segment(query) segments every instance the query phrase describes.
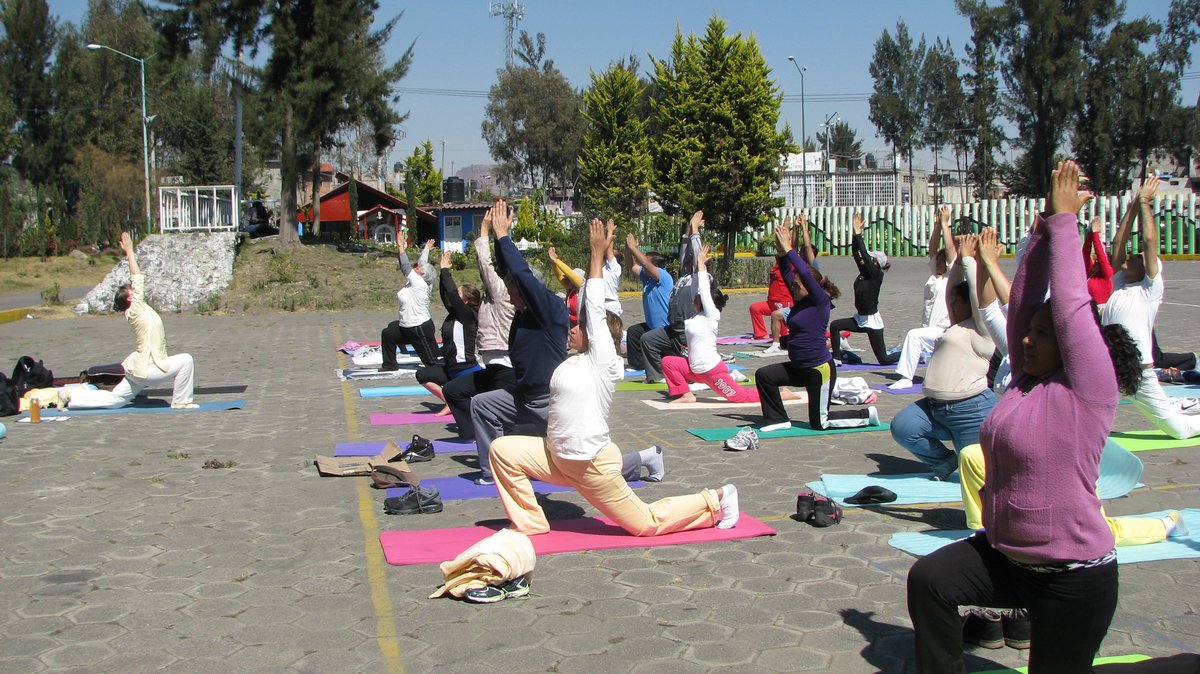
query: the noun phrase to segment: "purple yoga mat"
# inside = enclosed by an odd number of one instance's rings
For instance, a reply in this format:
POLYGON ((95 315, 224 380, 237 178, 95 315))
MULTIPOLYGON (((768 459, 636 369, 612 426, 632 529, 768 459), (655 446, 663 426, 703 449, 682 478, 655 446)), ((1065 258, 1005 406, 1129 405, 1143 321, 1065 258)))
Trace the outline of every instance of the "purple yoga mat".
POLYGON ((370 425, 375 426, 400 425, 435 423, 447 424, 455 422, 452 415, 438 416, 433 412, 406 413, 375 413, 370 415, 370 425))
POLYGON ((716 344, 721 345, 734 345, 757 344, 770 344, 773 340, 769 338, 757 339, 750 337, 720 337, 716 340, 716 344))
MULTIPOLYGON (((421 486, 436 485, 443 500, 464 500, 486 498, 498 498, 498 492, 495 485, 477 485, 473 482, 476 472, 459 476, 422 479, 421 486)), ((535 493, 549 493, 574 491, 574 488, 556 485, 534 480, 531 481, 535 493)), ((407 488, 387 488, 387 497, 394 497, 401 496, 410 490, 407 488)), ((646 485, 641 481, 628 482, 631 488, 640 488, 646 485)))
MULTIPOLYGON (((364 456, 371 457, 378 455, 386 447, 386 442, 357 442, 355 443, 338 443, 335 447, 334 457, 364 456)), ((475 452, 476 448, 474 440, 467 439, 461 440, 432 440, 435 453, 475 452)), ((407 447, 408 442, 396 442, 403 449, 407 447)))
POLYGON ((876 370, 890 368, 895 366, 889 365, 884 365, 876 363, 849 364, 845 363, 837 366, 837 371, 855 371, 876 370))
POLYGON ((889 389, 887 384, 875 384, 868 386, 872 389, 895 395, 919 394, 923 394, 923 384, 917 383, 910 387, 899 389, 889 389))

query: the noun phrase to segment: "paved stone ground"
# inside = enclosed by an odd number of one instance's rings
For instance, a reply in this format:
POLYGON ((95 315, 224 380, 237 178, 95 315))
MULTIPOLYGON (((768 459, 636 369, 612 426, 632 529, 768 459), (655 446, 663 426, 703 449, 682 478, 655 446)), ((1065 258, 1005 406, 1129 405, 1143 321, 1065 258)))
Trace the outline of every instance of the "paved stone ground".
MULTIPOLYGON (((441 582, 436 566, 388 567, 378 551, 377 530, 458 526, 504 517, 495 500, 452 502, 438 515, 391 517, 381 515, 382 494, 367 489, 364 479, 318 477, 310 460, 342 440, 447 435, 441 426, 374 428, 366 424, 369 412, 418 410, 417 398, 362 399, 335 379, 335 345, 348 338, 372 339, 389 316, 356 312, 225 317, 165 316, 170 347, 197 357, 199 386, 246 384, 245 394, 199 394, 198 400, 245 397, 249 405, 242 411, 196 414, 95 416, 36 426, 9 423, 9 437, 1 442, 0 672, 435 672, 549 671, 566 672, 826 671, 843 673, 912 671, 912 639, 903 586, 913 559, 885 544, 893 532, 963 524, 955 505, 850 511, 842 525, 818 530, 788 519, 797 489, 823 472, 903 471, 919 468, 883 432, 767 442, 756 452, 730 453, 686 435, 681 428, 734 423, 706 411, 654 413, 639 401, 656 393, 618 393, 612 435, 628 451, 656 442, 666 448, 668 481, 642 490, 643 498, 658 498, 731 482, 739 486, 743 509, 777 526, 778 536, 715 544, 563 554, 539 558, 531 598, 482 607, 425 597, 441 582), (203 469, 208 459, 237 462, 231 469, 203 469)), ((1200 563, 1190 559, 1121 567, 1121 603, 1101 654, 1169 655, 1198 648, 1200 563)), ((61 374, 123 358, 132 343, 129 329, 118 316, 0 324, 0 364, 34 353, 61 374)), ((1110 513, 1127 514, 1200 504, 1200 452, 1194 449, 1142 452, 1147 488, 1107 505, 1110 513)), ((1169 304, 1160 317, 1160 337, 1167 348, 1198 350, 1200 262, 1167 263, 1169 304)), ((903 259, 889 275, 882 302, 892 344, 918 322, 923 263, 903 259)), ((760 293, 734 294, 722 326, 726 335, 748 330, 747 307, 760 293)), ((1006 649, 970 654, 971 670, 1022 664, 1023 654, 1006 649)), ((552 516, 595 514, 576 494, 555 494, 545 502, 552 516)), ((468 471, 469 457, 459 455, 418 466, 427 477, 468 471)), ((853 276, 849 260, 834 258, 824 268, 849 292, 853 276)), ((1118 411, 1117 429, 1148 427, 1127 405, 1118 411)), ((887 419, 913 398, 884 395, 878 406, 887 419)), ((641 313, 639 300, 624 301, 631 319, 641 313)), ((853 313, 846 296, 834 316, 853 313)), ((867 373, 869 382, 885 382, 884 373, 867 373)))

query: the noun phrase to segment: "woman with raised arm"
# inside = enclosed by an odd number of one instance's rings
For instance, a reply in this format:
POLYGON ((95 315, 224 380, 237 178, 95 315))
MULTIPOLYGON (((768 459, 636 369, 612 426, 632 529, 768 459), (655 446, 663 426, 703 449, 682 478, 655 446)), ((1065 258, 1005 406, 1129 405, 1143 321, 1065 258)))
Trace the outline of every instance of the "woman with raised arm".
MULTIPOLYGON (((781 309, 791 307, 792 301, 791 293, 783 279, 778 260, 769 271, 767 299, 763 301, 752 303, 749 308, 752 324, 752 336, 757 339, 771 338, 772 342, 765 350, 766 353, 777 353, 781 351, 781 338, 787 334, 781 309), (769 316, 770 328, 769 334, 766 322, 769 316)), ((792 217, 786 217, 783 222, 784 226, 792 227, 792 217)))
POLYGON ((1095 488, 1102 450, 1111 427, 1118 399, 1117 376, 1106 354, 1106 346, 1090 302, 1078 248, 1077 213, 1092 196, 1078 191, 1078 167, 1066 161, 1054 172, 1045 217, 1031 237, 1029 249, 1013 283, 1008 339, 1014 378, 1010 388, 984 424, 979 434, 989 477, 983 500, 983 530, 916 561, 908 576, 908 607, 916 635, 918 672, 963 672, 961 605, 1027 609, 1032 623, 1029 671, 1034 674, 1091 672, 1091 664, 1116 609, 1118 576, 1112 532, 1103 519, 1095 488), (1049 287, 1053 301, 1043 300, 1049 287))
POLYGON ((382 371, 394 371, 400 369, 396 357, 397 348, 408 344, 412 346, 423 366, 429 367, 437 364, 438 348, 430 308, 433 281, 435 275, 429 261, 430 252, 434 245, 434 240, 430 239, 425 243, 417 264, 413 266, 402 246, 398 250, 398 262, 407 282, 396 294, 399 305, 399 319, 391 323, 381 331, 382 371))
POLYGON ((863 237, 864 221, 861 213, 854 213, 853 220, 852 253, 859 272, 854 284, 854 303, 856 312, 852 317, 834 320, 829 327, 832 353, 835 359, 842 360, 841 349, 841 331, 866 333, 874 355, 879 364, 890 365, 899 361, 900 353, 889 354, 884 337, 884 322, 879 310, 879 295, 886 271, 891 268, 886 255, 880 251, 868 252, 863 237))
POLYGON ((634 536, 650 536, 704 527, 732 528, 738 521, 737 491, 733 485, 645 504, 628 485, 622 473, 622 458, 618 447, 610 440, 608 418, 616 382, 624 372, 617 348, 622 330, 620 318, 604 310, 603 266, 607 249, 614 238, 614 228, 594 219, 590 226, 590 258, 579 323, 570 328, 568 346, 576 353, 560 363, 551 375, 549 409, 546 437, 507 435, 494 440, 489 458, 503 507, 515 530, 530 535, 546 533, 550 526, 530 484, 531 479, 574 488, 603 514, 634 536))
MULTIPOLYGON (((451 254, 443 251, 440 261, 439 295, 448 313, 441 327, 442 343, 442 363, 420 368, 414 373, 417 381, 442 401, 447 401, 441 388, 452 380, 480 369, 476 359, 476 339, 478 328, 478 314, 481 301, 481 292, 475 287, 468 284, 457 286, 450 271, 451 265, 451 254)), ((452 412, 447 404, 437 415, 444 416, 452 412)))
POLYGON ((1090 296, 1097 304, 1102 306, 1108 301, 1113 289, 1112 279, 1114 272, 1101 236, 1102 224, 1100 218, 1096 217, 1091 220, 1089 229, 1085 234, 1082 253, 1087 274, 1087 285, 1090 296))
MULTIPOLYGON (((721 358, 716 344, 721 313, 728 297, 713 284, 707 269, 710 247, 704 243, 696 257, 697 269, 694 286, 697 314, 684 322, 687 356, 663 356, 662 370, 668 386, 668 396, 674 397, 673 403, 688 403, 698 401, 689 386, 689 382, 701 382, 730 402, 759 402, 759 397, 756 389, 744 388, 732 377, 727 365, 721 358)), ((796 395, 784 388, 785 399, 795 399, 796 395)))
MULTIPOLYGON (((805 387, 808 399, 809 424, 813 429, 862 427, 879 423, 876 409, 828 411, 837 375, 832 355, 826 343, 826 334, 833 300, 840 296, 837 287, 809 264, 793 246, 793 237, 790 229, 780 224, 776 229, 776 239, 779 250, 783 252, 780 263, 785 280, 792 290, 794 302, 789 317, 788 361, 766 366, 756 371, 756 380, 764 421, 761 432, 783 430, 792 426, 780 394, 783 386, 805 387)), ((726 442, 726 447, 738 451, 756 448, 758 444, 757 431, 748 427, 726 442)))

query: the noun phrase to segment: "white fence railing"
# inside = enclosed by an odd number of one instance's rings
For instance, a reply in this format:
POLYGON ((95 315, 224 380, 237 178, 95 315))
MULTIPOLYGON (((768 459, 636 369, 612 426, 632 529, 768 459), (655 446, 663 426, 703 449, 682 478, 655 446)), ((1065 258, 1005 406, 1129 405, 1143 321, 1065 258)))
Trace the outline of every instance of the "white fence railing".
MULTIPOLYGON (((925 255, 938 207, 933 205, 894 206, 848 206, 811 208, 807 210, 814 245, 824 254, 848 254, 852 233, 852 216, 861 212, 868 226, 864 233, 869 248, 882 250, 889 255, 925 255)), ((1001 242, 1009 245, 1011 252, 1037 213, 1044 208, 1044 199, 1018 198, 949 204, 956 231, 995 227, 1001 242)), ((1160 230, 1160 251, 1165 254, 1200 255, 1200 215, 1196 195, 1192 193, 1171 193, 1157 196, 1152 207, 1160 230)), ((1134 196, 1130 193, 1124 195, 1095 198, 1080 215, 1086 223, 1098 216, 1103 224, 1102 237, 1106 242, 1111 241, 1123 212, 1134 196)), ((751 233, 752 241, 773 241, 773 223, 751 233)), ((776 209, 776 222, 799 213, 799 209, 776 209)))
POLYGON ((238 230, 240 226, 240 209, 235 186, 231 185, 213 186, 159 187, 159 220, 161 232, 214 231, 238 230))

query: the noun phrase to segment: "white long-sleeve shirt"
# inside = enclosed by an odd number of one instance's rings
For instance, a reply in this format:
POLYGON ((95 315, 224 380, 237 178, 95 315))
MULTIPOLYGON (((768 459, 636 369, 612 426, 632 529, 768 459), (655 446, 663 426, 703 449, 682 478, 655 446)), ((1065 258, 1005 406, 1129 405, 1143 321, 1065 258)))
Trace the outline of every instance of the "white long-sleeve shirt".
POLYGON ((695 276, 694 290, 701 302, 701 312, 690 318, 684 322, 685 335, 688 351, 689 368, 695 373, 709 372, 721 362, 721 357, 716 347, 716 343, 721 313, 711 301, 710 278, 708 272, 698 272, 695 276))
POLYGON ((608 311, 618 316, 622 316, 622 308, 619 297, 620 280, 622 268, 620 264, 615 257, 606 260, 602 270, 605 287, 604 308, 608 311))
MULTIPOLYGON (((415 328, 431 320, 430 308, 432 287, 425 277, 410 266, 406 274, 408 284, 399 290, 396 295, 399 303, 399 326, 407 328, 415 328)), ((424 270, 428 268, 429 249, 423 249, 418 262, 424 270)), ((407 256, 402 266, 407 264, 407 256)))
POLYGON ((556 368, 551 377, 546 444, 550 451, 560 458, 572 460, 591 460, 610 442, 608 418, 616 381, 622 378, 624 369, 623 361, 618 355, 605 318, 604 299, 604 280, 600 278, 586 279, 581 300, 584 304, 588 339, 588 351, 569 357, 556 368))

